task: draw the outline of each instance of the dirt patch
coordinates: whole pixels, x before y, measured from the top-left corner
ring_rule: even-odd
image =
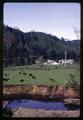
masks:
[[[40,109],[42,110],[34,109],[20,108],[22,107],[18,108],[17,110],[13,110],[13,117],[79,117],[80,115],[80,111],[79,110],[69,111],[55,110],[57,111],[53,110],[46,110]]]

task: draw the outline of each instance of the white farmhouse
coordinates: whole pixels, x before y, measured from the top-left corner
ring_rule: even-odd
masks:
[[[60,60],[59,59],[59,64],[63,64],[61,65],[66,64],[73,64],[75,62],[73,61],[75,60],[71,59],[62,60],[64,59]]]
[[[47,62],[44,62],[44,65],[58,65],[60,64],[53,60],[47,60]]]

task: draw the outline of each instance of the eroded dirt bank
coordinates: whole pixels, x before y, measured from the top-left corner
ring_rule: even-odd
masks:
[[[4,99],[12,99],[16,98],[14,99],[23,98],[30,98],[43,100],[41,99],[45,100],[52,99],[57,99],[70,98],[68,97],[73,98],[80,98],[80,93],[72,88],[66,88],[62,86],[58,85],[52,86],[51,87],[47,86],[37,85],[39,86],[35,85],[4,85],[3,88],[3,95]]]

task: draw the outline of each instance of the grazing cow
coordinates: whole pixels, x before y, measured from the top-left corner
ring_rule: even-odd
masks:
[[[33,76],[31,77],[34,79],[37,77]]]
[[[22,80],[21,78],[20,82],[24,82],[23,78]]]
[[[10,79],[8,78],[3,78],[4,81],[8,81]]]
[[[21,74],[21,71],[18,73]]]
[[[49,71],[49,69],[46,70]]]
[[[32,73],[29,73],[29,76],[32,76]]]
[[[27,73],[23,72],[23,75],[27,75]]]

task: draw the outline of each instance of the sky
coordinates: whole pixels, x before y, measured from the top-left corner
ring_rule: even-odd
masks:
[[[80,30],[80,19],[81,11],[80,4],[78,3],[5,3],[4,6],[4,17],[3,15],[4,20],[4,24],[14,28],[16,27],[20,29],[21,31],[25,32],[34,31],[38,32],[42,32],[54,35],[58,37],[59,38],[63,37],[63,38],[71,40],[77,39],[77,37],[74,31],[74,27],[78,30]],[[80,36],[80,33],[79,34]]]

